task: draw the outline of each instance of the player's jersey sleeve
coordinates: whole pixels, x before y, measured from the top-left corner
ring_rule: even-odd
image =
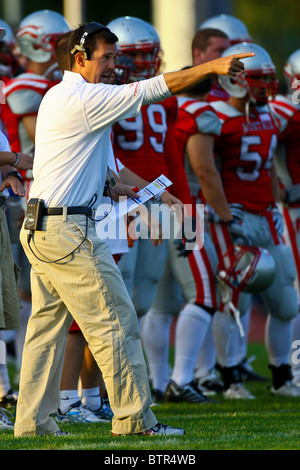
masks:
[[[221,131],[222,124],[215,111],[212,106],[204,102],[198,100],[188,99],[179,99],[180,108],[179,106],[179,111],[178,130],[182,129],[182,133],[186,128],[186,132],[191,134],[191,132],[209,134],[216,138],[220,135]],[[194,120],[194,125],[191,124]]]
[[[4,92],[8,106],[9,106],[13,114],[19,117],[27,115],[36,114],[38,110],[43,97],[50,86],[50,82],[39,75],[28,73],[30,74],[22,74],[8,82],[4,88]]]
[[[37,113],[39,107],[42,99],[42,96],[38,94],[32,90],[19,90],[7,97],[7,103],[8,103],[12,112],[16,115],[21,116],[33,114]]]
[[[299,108],[290,101],[289,97],[282,95],[277,95],[274,100],[270,104],[270,108],[273,114],[273,115],[277,122],[280,133],[281,134],[286,128],[293,115],[296,113]]]
[[[276,151],[276,162],[277,172],[281,183],[286,187],[300,183],[300,166],[299,143],[300,115],[300,107],[294,104],[289,97],[279,95],[270,105],[272,110],[276,115],[281,123],[278,147]]]

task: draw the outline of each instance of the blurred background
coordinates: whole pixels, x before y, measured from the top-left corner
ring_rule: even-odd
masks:
[[[163,72],[179,69],[191,63],[191,40],[198,27],[203,21],[211,16],[223,13],[230,14],[237,17],[245,23],[254,42],[258,43],[268,50],[277,68],[278,78],[284,87],[283,68],[286,59],[292,52],[300,47],[300,0],[288,0],[284,2],[280,0],[140,0],[116,0],[112,1],[80,0],[0,0],[0,17],[7,21],[15,30],[26,15],[38,10],[49,9],[62,13],[73,28],[84,22],[96,21],[106,24],[115,18],[126,15],[135,16],[150,22],[156,27],[160,36],[162,48],[164,52]]]

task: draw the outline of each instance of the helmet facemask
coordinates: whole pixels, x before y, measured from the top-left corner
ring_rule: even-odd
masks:
[[[154,77],[157,73],[159,69],[161,62],[159,55],[160,47],[159,49],[159,44],[152,44],[144,44],[140,46],[130,46],[122,47],[118,52],[118,57],[116,67],[120,66],[120,69],[123,70],[122,76],[128,76],[128,81],[134,82]],[[135,57],[139,51],[144,55],[144,60],[136,60]],[[131,63],[126,65],[125,60],[122,60],[125,56]]]
[[[10,45],[4,41],[0,41],[0,72],[1,76],[13,76],[16,71],[17,73],[18,65],[18,64],[12,52],[12,49],[14,45]]]
[[[241,292],[241,291],[254,294],[261,292],[268,288],[271,285],[275,278],[275,266],[274,261],[270,254],[265,249],[252,246],[246,246],[234,245],[227,251],[219,262],[217,279],[221,282],[224,283],[232,289]]]
[[[250,71],[246,71],[246,79],[251,102],[257,106],[262,106],[266,104],[274,99],[278,91],[279,86],[279,82],[276,77],[275,72],[271,70],[267,72],[259,70],[259,71],[252,70]]]
[[[231,84],[226,86],[227,91],[229,91],[232,96],[239,98],[246,97],[248,93],[251,103],[257,106],[262,106],[273,100],[277,93],[278,92],[279,82],[276,77],[275,71],[265,72],[261,70],[245,70],[240,72],[238,76],[234,78],[230,77],[225,77],[225,80]],[[220,84],[224,84],[224,78],[220,76]]]

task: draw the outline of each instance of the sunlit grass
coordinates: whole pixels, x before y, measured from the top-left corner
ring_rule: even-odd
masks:
[[[175,426],[183,427],[187,433],[183,436],[173,437],[126,436],[116,437],[111,435],[111,424],[86,424],[62,425],[60,429],[68,431],[74,435],[67,437],[50,437],[14,438],[11,432],[3,431],[0,435],[0,450],[101,450],[117,452],[127,450],[137,451],[166,450],[174,451],[181,450],[193,451],[210,450],[300,450],[300,400],[281,397],[272,397],[269,390],[269,383],[250,382],[247,386],[257,399],[242,401],[243,400],[227,401],[220,395],[215,396],[216,403],[202,405],[178,404],[167,403],[153,408],[155,414],[159,421]],[[253,365],[258,372],[270,378],[264,346],[259,344],[250,344],[250,354],[255,354],[257,358]]]

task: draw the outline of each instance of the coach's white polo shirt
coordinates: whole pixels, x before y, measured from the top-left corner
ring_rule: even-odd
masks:
[[[144,81],[122,86],[101,84],[93,84],[86,82],[80,74],[66,71],[64,75],[62,82],[50,89],[44,97],[39,109],[36,128],[36,141],[33,170],[34,181],[29,194],[29,198],[40,198],[44,200],[46,206],[75,206],[88,205],[96,193],[99,201],[103,191],[111,145],[110,132],[111,125],[120,120],[135,116],[139,113],[140,109],[143,104],[159,101],[171,96],[163,75]]]

